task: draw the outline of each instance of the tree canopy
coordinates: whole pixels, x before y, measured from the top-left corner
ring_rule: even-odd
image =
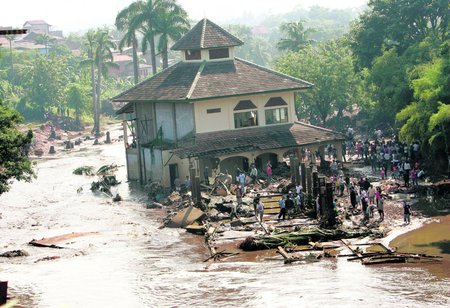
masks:
[[[33,136],[32,131],[22,132],[19,130],[17,125],[21,122],[22,118],[17,112],[10,109],[3,105],[0,100],[0,195],[9,190],[12,180],[25,181],[29,181],[33,178],[34,174],[32,167],[32,163],[28,157],[28,151],[30,147]]]

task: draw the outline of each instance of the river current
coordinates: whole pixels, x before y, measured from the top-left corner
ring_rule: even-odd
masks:
[[[208,255],[201,238],[178,229],[158,229],[164,211],[146,208],[146,195],[135,186],[126,182],[124,150],[121,141],[110,145],[88,146],[72,152],[58,154],[56,158],[37,161],[37,179],[30,183],[15,182],[10,191],[0,196],[0,252],[18,249],[26,250],[30,256],[10,259],[0,257],[0,279],[9,282],[9,295],[18,301],[18,307],[231,307],[393,307],[450,307],[450,275],[447,261],[442,264],[445,268],[438,274],[427,266],[366,266],[340,258],[308,264],[284,265],[282,261],[234,262],[214,263],[208,267],[203,261]],[[123,183],[115,189],[124,197],[124,201],[115,203],[104,195],[92,193],[88,188],[95,177],[73,175],[72,170],[83,165],[99,166],[116,163],[120,166],[116,177]],[[73,232],[97,232],[90,235],[74,238],[59,244],[67,249],[38,248],[27,245],[30,240],[66,234]],[[59,257],[54,260],[38,261],[46,257]]]

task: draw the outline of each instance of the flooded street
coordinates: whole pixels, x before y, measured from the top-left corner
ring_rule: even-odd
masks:
[[[295,306],[308,307],[328,306],[349,307],[362,305],[368,307],[385,307],[394,305],[398,307],[448,307],[450,303],[450,276],[448,262],[448,228],[437,232],[447,234],[445,238],[428,239],[417,244],[426,245],[430,241],[447,243],[446,261],[439,265],[440,272],[429,265],[411,266],[364,266],[357,262],[348,262],[345,258],[308,264],[283,265],[281,261],[215,263],[208,267],[203,261],[208,254],[201,244],[203,238],[188,234],[179,229],[158,229],[163,211],[146,209],[146,194],[126,182],[124,151],[121,141],[111,145],[89,146],[82,150],[66,154],[58,154],[59,158],[39,161],[36,167],[38,178],[31,183],[15,183],[10,191],[0,197],[0,252],[23,249],[31,256],[9,259],[0,257],[0,280],[8,280],[10,296],[18,300],[21,307],[184,307],[188,306],[291,307]],[[100,166],[116,162],[120,167],[116,177],[123,183],[113,192],[119,191],[125,201],[114,203],[104,195],[94,194],[89,190],[93,177],[72,175],[72,170],[83,165]],[[97,232],[90,235],[74,238],[58,244],[68,249],[56,249],[27,246],[29,240],[65,234],[73,232]],[[54,256],[61,257],[55,260],[35,262],[40,259]]]

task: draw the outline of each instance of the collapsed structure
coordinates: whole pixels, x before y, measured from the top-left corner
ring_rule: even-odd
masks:
[[[183,179],[187,176],[198,175],[206,169],[210,177],[221,172],[233,173],[238,168],[246,172],[253,163],[260,170],[269,160],[274,168],[288,153],[299,154],[301,150],[307,148],[312,152],[319,151],[323,154],[324,146],[331,143],[336,147],[339,160],[344,136],[336,132],[297,121],[295,106],[296,94],[313,86],[309,82],[289,76],[235,57],[235,47],[242,45],[242,41],[206,18],[198,23],[183,37],[173,45],[172,50],[182,51],[181,61],[118,95],[112,101],[125,103],[118,113],[123,115],[128,177],[129,180],[138,180],[142,183],[158,181],[165,187],[172,187],[176,178]],[[131,130],[132,140],[128,139],[128,129]]]

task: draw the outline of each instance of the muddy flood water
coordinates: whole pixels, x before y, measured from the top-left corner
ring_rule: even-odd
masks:
[[[0,258],[0,280],[9,281],[9,295],[18,301],[18,307],[226,307],[431,307],[450,307],[450,282],[448,240],[450,220],[440,229],[432,232],[414,231],[401,237],[403,242],[395,245],[409,250],[430,248],[427,253],[446,255],[446,261],[439,265],[366,266],[340,258],[308,264],[284,265],[282,261],[236,262],[214,263],[208,267],[203,261],[208,255],[201,238],[178,229],[158,229],[163,211],[145,208],[146,195],[136,187],[126,182],[124,151],[121,141],[110,145],[90,146],[74,152],[58,154],[58,158],[39,161],[36,168],[39,177],[31,183],[15,183],[10,191],[0,196],[0,253],[21,248],[29,253],[29,257]],[[117,178],[123,183],[116,189],[126,200],[115,204],[108,197],[90,192],[90,183],[96,178],[73,175],[72,170],[83,165],[99,166],[116,163],[120,166]],[[40,248],[27,245],[30,240],[66,234],[73,232],[96,232],[60,243],[65,249]],[[37,261],[46,257],[60,257],[54,260]]]

